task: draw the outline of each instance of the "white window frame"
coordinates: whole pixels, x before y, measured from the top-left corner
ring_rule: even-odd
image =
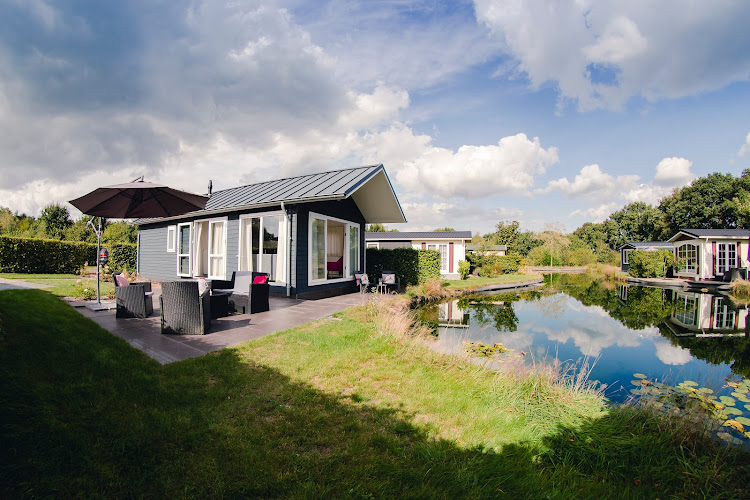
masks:
[[[364,269],[360,269],[362,255],[361,248],[361,234],[360,225],[352,222],[346,222],[345,233],[346,246],[345,250],[346,254],[345,259],[345,269],[344,276],[354,279],[354,274],[360,272],[364,272]],[[357,231],[357,250],[356,257],[358,262],[356,268],[351,261],[351,232],[354,227]]]
[[[699,274],[699,264],[701,260],[700,251],[700,245],[693,243],[686,243],[681,245],[676,248],[677,257],[680,258],[685,258],[685,267],[678,270],[678,273],[693,274]],[[695,250],[695,256],[694,267],[690,267],[688,258],[687,260],[688,247],[693,247]],[[681,257],[680,252],[684,249],[685,256]]]
[[[167,227],[167,246],[166,251],[169,253],[176,253],[176,243],[177,225],[171,225]]]
[[[443,274],[447,273],[450,265],[449,259],[450,261],[449,244],[446,242],[433,242],[435,243],[426,242],[426,250],[434,250],[438,251],[441,255],[441,267],[440,272]],[[444,247],[445,255],[445,263],[446,267],[443,269],[443,251],[440,247]]]
[[[283,259],[283,273],[277,273],[276,280],[269,283],[273,285],[286,285],[287,271],[287,266],[289,266],[289,257],[291,250],[289,247],[289,235],[285,233],[289,231],[285,211],[275,211],[244,214],[240,215],[239,220],[239,234],[237,260],[237,269],[239,270],[241,266],[243,247],[242,248],[245,236],[244,234],[245,220],[254,218],[259,219],[260,237],[262,241],[263,221],[263,217],[280,216],[285,226],[283,235],[284,241],[284,255],[277,258]],[[258,256],[262,261],[263,249],[263,245],[259,243],[259,252]],[[279,277],[280,274],[284,275]]]
[[[313,212],[309,212],[308,223],[308,253],[307,257],[308,269],[308,286],[313,286],[331,283],[337,283],[351,281],[355,279],[351,271],[351,266],[349,260],[349,227],[357,227],[361,235],[362,229],[361,225],[355,222],[342,219]],[[328,222],[332,221],[340,223],[344,225],[344,270],[342,278],[327,279],[327,271],[325,272],[326,278],[322,279],[313,279],[312,274],[313,267],[312,256],[312,233],[313,221],[316,219],[325,221],[324,237],[325,241],[324,250],[326,257],[327,255]],[[361,258],[361,248],[358,256]]]
[[[366,242],[366,248],[372,248],[379,249],[379,242],[375,242],[371,241],[370,242]]]
[[[716,258],[717,266],[716,274],[725,274],[731,267],[736,267],[737,255],[737,246],[736,242],[719,242],[717,245],[717,254]]]
[[[208,236],[208,264],[207,275],[208,279],[217,279],[224,280],[226,279],[227,259],[227,246],[228,240],[227,236],[228,230],[228,220],[228,217],[207,219],[209,229]],[[223,224],[223,241],[222,246],[223,250],[223,254],[212,254],[212,245],[214,229],[215,224]],[[214,257],[221,257],[223,265],[221,266],[220,273],[215,275],[210,274],[212,267],[211,262]]]
[[[696,325],[696,301],[695,297],[681,294],[678,294],[677,300],[681,302],[682,308],[675,308],[672,317],[685,325]]]
[[[730,309],[728,305],[724,303],[723,297],[714,297],[714,323],[712,326],[714,329],[733,330],[735,325],[737,311]]]
[[[623,262],[621,262],[625,265],[629,265],[629,253],[633,250],[631,249],[624,249],[623,252]]]
[[[177,224],[177,230],[176,237],[177,235],[176,248],[176,272],[177,276],[186,277],[192,277],[192,257],[193,233],[192,222],[182,223]],[[180,248],[180,234],[183,227],[187,227],[189,234],[189,239],[187,245],[187,253],[181,252],[181,251],[186,249]],[[180,261],[182,257],[188,257],[188,273],[180,273]]]

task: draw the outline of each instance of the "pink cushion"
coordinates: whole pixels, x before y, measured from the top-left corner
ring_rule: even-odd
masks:
[[[268,276],[258,275],[260,276],[256,276],[253,280],[253,284],[266,284],[268,281]]]
[[[129,284],[128,278],[121,274],[118,274],[114,276],[117,286],[123,287],[124,286],[128,286]]]

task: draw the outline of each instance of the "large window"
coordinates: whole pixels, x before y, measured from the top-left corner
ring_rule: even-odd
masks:
[[[441,272],[448,272],[448,262],[449,258],[448,253],[448,244],[427,244],[427,250],[436,250],[440,252],[441,258]]]
[[[211,221],[209,224],[209,234],[208,257],[209,264],[208,277],[213,278],[224,279],[226,274],[226,268],[225,264],[226,260],[226,221]]]
[[[184,223],[177,226],[177,274],[180,276],[190,276],[190,258],[191,238],[190,223]]]
[[[675,308],[672,316],[678,321],[685,325],[696,325],[696,301],[695,297],[681,294],[678,294],[675,303]]]
[[[685,244],[677,248],[677,257],[681,260],[682,264],[678,272],[687,273],[697,273],[699,262],[698,263],[699,253],[698,246],[691,244]]]
[[[269,274],[271,282],[282,283],[286,282],[286,269],[287,257],[286,244],[287,240],[286,219],[283,214],[273,213],[275,214],[263,214],[244,217],[240,218],[240,246],[239,271],[255,271]]]
[[[736,266],[736,243],[718,243],[717,268],[717,274],[722,274],[726,272],[731,268]]]
[[[354,223],[322,215],[311,213],[309,229],[309,279],[312,284],[335,280],[351,280],[354,274],[362,271],[360,235],[360,225]]]
[[[630,249],[625,249],[624,251],[623,249],[622,263],[626,265],[629,265],[629,255],[632,250]]]

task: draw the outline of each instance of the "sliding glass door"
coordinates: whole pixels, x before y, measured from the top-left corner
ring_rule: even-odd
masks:
[[[288,260],[286,220],[282,212],[265,214],[242,216],[240,220],[240,250],[238,267],[240,271],[254,271],[268,273],[270,277],[269,282],[286,283],[286,264]]]
[[[361,272],[361,257],[360,228],[359,224],[318,214],[310,213],[308,256],[309,271],[308,276],[310,284],[320,284],[337,280],[349,280],[357,273]]]

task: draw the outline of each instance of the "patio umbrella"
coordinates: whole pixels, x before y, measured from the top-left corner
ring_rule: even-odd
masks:
[[[99,188],[70,202],[74,206],[86,214],[102,217],[113,218],[155,218],[179,215],[204,208],[208,197],[171,188],[165,185],[146,182],[141,177],[133,182]]]
[[[71,204],[85,214],[99,217],[98,229],[89,221],[97,236],[97,304],[100,305],[99,272],[100,243],[101,235],[101,217],[114,218],[157,218],[174,216],[205,208],[208,197],[171,188],[165,185],[146,182],[140,177],[129,183],[102,187],[74,200],[70,200]]]

